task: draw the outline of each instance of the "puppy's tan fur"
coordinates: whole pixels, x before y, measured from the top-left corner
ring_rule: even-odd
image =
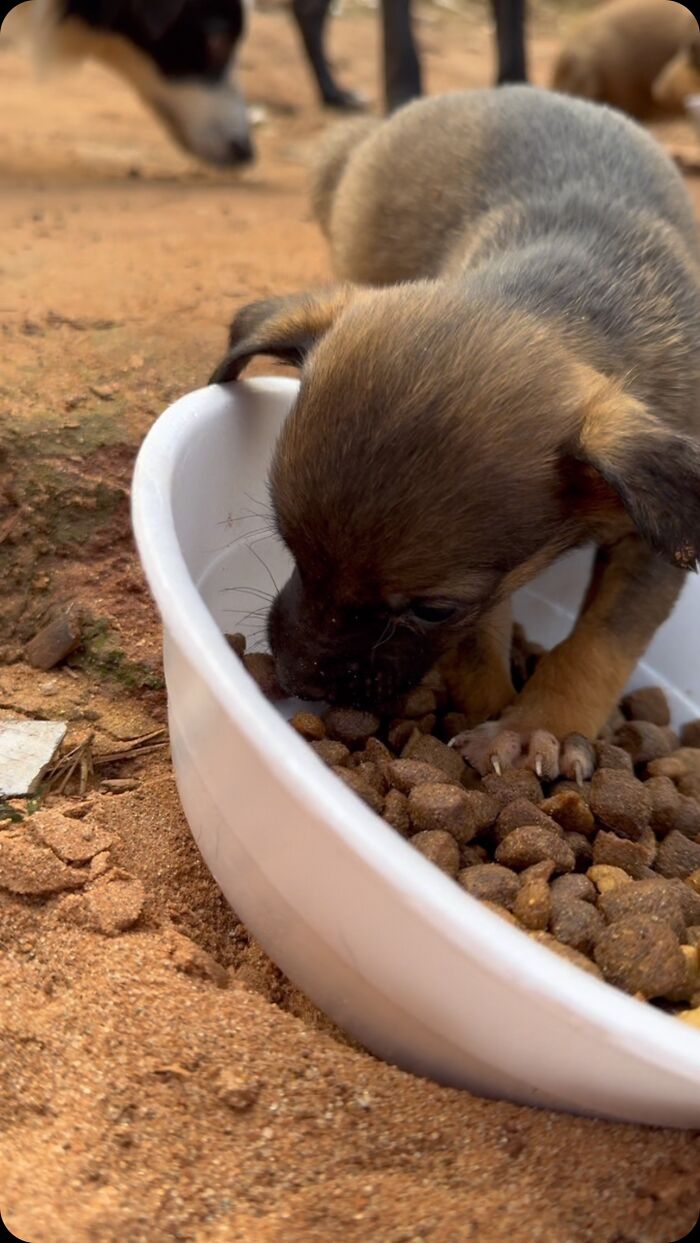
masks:
[[[698,24],[688,8],[671,0],[607,0],[576,21],[564,42],[556,60],[551,83],[552,89],[617,107],[636,117],[647,117],[656,104],[676,110],[682,108],[682,101],[668,83],[666,90],[655,90],[655,83],[664,69],[698,35]]]
[[[339,276],[360,285],[255,304],[239,313],[232,326],[229,352],[214,378],[233,379],[256,352],[302,365],[300,397],[279,438],[270,484],[280,532],[295,556],[297,570],[273,606],[269,633],[287,689],[355,702],[389,699],[439,658],[454,696],[474,723],[497,715],[526,741],[537,728],[594,735],[602,726],[651,635],[669,611],[700,548],[700,292],[695,224],[679,175],[660,150],[637,126],[606,110],[524,87],[423,100],[381,124],[363,121],[334,133],[320,157],[313,198]],[[599,549],[591,584],[573,634],[543,660],[523,692],[515,699],[508,664],[510,595],[563,552],[588,541]],[[431,608],[455,602],[455,617],[434,626]]]

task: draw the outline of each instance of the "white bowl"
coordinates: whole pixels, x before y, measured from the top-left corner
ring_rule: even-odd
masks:
[[[700,1033],[574,968],[480,905],[417,853],[334,777],[264,698],[228,646],[221,632],[245,629],[237,609],[261,606],[257,592],[282,581],[289,570],[289,557],[257,515],[266,495],[266,472],[275,437],[298,389],[291,380],[269,379],[195,391],[165,411],[147,436],[136,464],[132,514],[140,556],[162,618],[173,760],[180,798],[197,844],[228,900],[275,961],[318,1005],[380,1057],[445,1083],[512,1100],[625,1120],[690,1127],[700,1126]],[[676,611],[655,640],[633,684],[654,683],[666,686],[677,722],[700,714],[700,678],[696,641],[700,584],[693,576]],[[576,554],[545,574],[518,598],[516,611],[532,638],[551,645],[566,632],[582,592],[587,554]]]

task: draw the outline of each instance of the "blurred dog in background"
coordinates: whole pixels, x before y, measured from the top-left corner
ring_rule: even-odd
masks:
[[[655,106],[682,111],[685,96],[698,89],[700,74],[689,50],[698,37],[698,22],[687,7],[672,0],[606,0],[576,22],[557,57],[551,83],[554,90],[614,106],[638,118],[644,118],[654,111]]]
[[[222,165],[245,164],[254,158],[248,111],[235,75],[235,56],[246,25],[247,9],[253,0],[33,0],[32,37],[43,63],[93,58],[109,66],[125,78],[164,123],[177,143],[203,160]],[[412,29],[411,0],[381,0],[386,108],[390,112],[421,93],[420,61]],[[364,100],[337,82],[325,53],[325,30],[332,0],[290,0],[290,6],[323,104],[343,109],[362,108]],[[498,62],[497,82],[525,81],[524,18],[525,0],[490,0],[495,21]]]

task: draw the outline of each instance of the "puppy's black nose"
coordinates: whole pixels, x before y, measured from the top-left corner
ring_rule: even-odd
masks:
[[[252,162],[255,157],[255,153],[253,145],[249,138],[238,138],[230,141],[229,146],[229,154],[231,162],[239,164]]]

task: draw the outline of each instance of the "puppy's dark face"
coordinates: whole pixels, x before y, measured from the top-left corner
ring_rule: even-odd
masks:
[[[193,79],[217,82],[226,71],[237,43],[243,32],[243,0],[149,0],[148,4],[140,0],[65,0],[66,16],[77,17],[89,26],[124,36],[152,60],[164,77],[172,80]]]
[[[281,310],[270,303],[244,311],[232,327],[232,349],[215,379],[232,378],[252,353],[266,352],[299,362],[305,356],[298,399],[280,435],[270,473],[271,495],[279,532],[295,559],[294,573],[275,601],[269,617],[269,637],[283,687],[291,694],[359,706],[384,707],[414,685],[443,652],[468,636],[498,602],[565,549],[594,534],[597,524],[632,525],[616,494],[616,465],[608,460],[613,447],[628,462],[621,446],[629,427],[614,431],[615,411],[602,411],[610,385],[571,360],[550,331],[515,313],[484,307],[458,287],[418,283],[385,290],[340,293],[324,300],[300,300]],[[594,467],[581,446],[580,435],[595,406],[606,425],[593,418]]]

